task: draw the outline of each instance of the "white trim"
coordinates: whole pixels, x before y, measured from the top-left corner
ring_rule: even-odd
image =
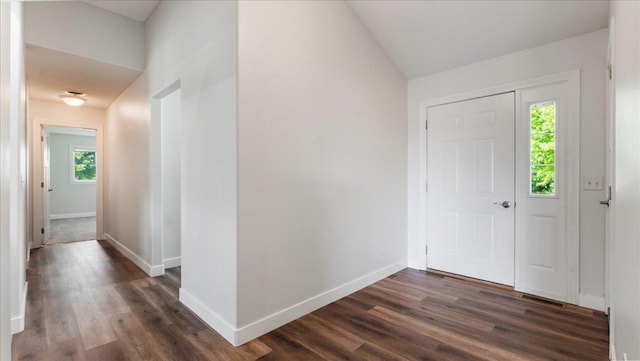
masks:
[[[77,135],[82,136],[95,137],[95,130],[88,129],[74,128],[61,127],[51,126],[47,126],[46,128],[49,133],[69,135]]]
[[[439,105],[483,97],[535,87],[543,85],[558,83],[569,80],[575,76],[579,76],[579,69],[574,70],[522,81],[515,82],[506,84],[453,95],[421,101],[421,113],[425,116],[420,119],[426,119],[426,108]]]
[[[149,185],[150,213],[151,256],[152,262],[163,262],[163,222],[162,218],[163,210],[162,185],[162,114],[161,107],[162,99],[176,91],[181,89],[181,80],[177,79],[171,83],[160,92],[151,97],[150,102],[149,148],[149,172],[150,180]]]
[[[580,73],[580,69],[567,73],[567,80],[571,89],[570,100],[571,105],[570,110],[570,119],[565,139],[567,142],[567,184],[569,185],[566,190],[567,194],[567,258],[569,269],[567,288],[567,297],[568,301],[574,304],[579,303],[580,243],[580,192],[582,183],[580,177],[580,162],[581,158],[580,147],[580,141],[581,107],[580,100],[581,96]],[[574,187],[570,186],[572,183]]]
[[[23,291],[20,308],[20,314],[11,318],[11,333],[14,334],[24,331],[25,327],[26,304],[27,302],[28,282],[24,283]]]
[[[83,213],[76,213],[58,214],[54,214],[50,215],[50,220],[66,219],[75,218],[95,217],[96,216],[96,212],[85,212]]]
[[[183,288],[180,288],[179,293],[179,301],[183,304],[204,321],[218,333],[226,339],[230,343],[235,346],[240,345],[236,342],[237,330],[231,325],[197,298]]]
[[[238,346],[265,334],[294,320],[327,305],[370,285],[406,268],[406,261],[399,261],[344,284],[286,308],[240,328],[235,328],[183,288],[180,289],[180,301],[234,346]]]
[[[610,360],[618,360],[616,354],[615,348],[615,344],[611,338],[610,343]]]
[[[322,293],[263,318],[245,326],[241,327],[237,330],[234,345],[240,345],[271,331],[283,325],[340,299],[406,268],[406,261],[399,261],[332,289]]]
[[[107,233],[104,234],[106,240],[115,248],[119,251],[151,277],[159,276],[164,274],[164,265],[157,265],[153,266],[149,264],[136,254],[118,241],[113,237]]]
[[[178,257],[168,258],[163,260],[164,268],[165,269],[181,266],[181,258],[180,256]]]
[[[605,312],[605,301],[604,296],[597,296],[581,293],[580,292],[579,299],[579,306],[596,310]]]
[[[571,86],[571,121],[568,130],[568,134],[579,134],[580,106],[579,92],[580,88],[580,69],[501,85],[437,98],[422,100],[419,105],[419,118],[421,123],[427,119],[427,108],[450,103],[515,91],[562,82],[569,82]],[[568,234],[569,234],[567,243],[568,249],[569,276],[567,300],[571,303],[578,304],[579,292],[579,193],[580,186],[570,191],[567,202],[569,210],[567,222]],[[427,269],[427,259],[424,249],[428,245],[427,234],[427,193],[423,191],[420,193],[419,218],[419,227],[418,236],[421,244],[416,253],[409,256],[411,266],[420,269]],[[427,139],[426,132],[421,131],[419,137],[419,181],[417,185],[418,189],[423,189],[427,181]],[[568,170],[567,177],[571,183],[577,180],[576,184],[580,185],[579,164],[573,157],[579,157],[579,152],[577,155],[569,154],[568,163],[574,165]],[[568,143],[568,148],[573,150],[577,146],[579,151],[579,144]],[[569,137],[569,142],[579,142],[573,137]],[[574,133],[574,126],[577,126],[578,131]]]

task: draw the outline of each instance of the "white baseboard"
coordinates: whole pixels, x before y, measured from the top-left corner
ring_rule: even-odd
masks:
[[[23,294],[21,300],[20,310],[20,314],[11,318],[11,333],[14,334],[24,331],[25,325],[26,304],[27,300],[28,282],[25,282],[23,289]]]
[[[179,293],[179,301],[197,315],[211,327],[233,345],[235,346],[239,345],[236,341],[236,336],[237,330],[215,312],[205,305],[197,298],[183,288],[180,288]]]
[[[181,266],[181,257],[174,257],[172,258],[168,258],[163,260],[164,268],[165,269]]]
[[[588,308],[601,311],[605,311],[605,303],[604,296],[600,297],[592,295],[580,293],[579,298],[579,306]]]
[[[354,280],[310,298],[243,327],[235,328],[183,288],[180,289],[180,301],[208,324],[234,346],[238,346],[265,334],[281,326],[340,299],[408,267],[406,261],[400,261],[380,269]]]
[[[114,247],[123,254],[130,260],[151,277],[159,276],[164,274],[164,265],[156,265],[154,266],[150,265],[144,260],[132,251],[118,241],[113,237],[106,232],[103,237]]]
[[[51,214],[50,216],[50,220],[64,219],[75,218],[94,217],[96,216],[96,212],[85,212],[83,213],[78,213],[58,214]]]
[[[370,273],[366,275],[303,301],[245,326],[241,327],[237,330],[234,345],[240,345],[271,331],[281,326],[340,299],[391,275],[407,267],[407,261],[400,261]]]

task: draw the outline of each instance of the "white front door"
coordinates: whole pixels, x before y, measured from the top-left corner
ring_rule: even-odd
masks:
[[[428,268],[440,270],[507,285],[514,286],[514,234],[515,216],[514,153],[515,94],[512,92],[438,106],[428,108],[427,205]]]
[[[572,292],[576,286],[571,276],[574,263],[570,257],[574,255],[572,242],[578,242],[575,237],[577,226],[577,196],[580,184],[576,180],[577,175],[579,130],[573,124],[571,89],[569,82],[565,82],[526,89],[518,92],[519,120],[516,128],[517,136],[517,167],[516,270],[516,290],[561,301],[578,302]],[[592,187],[601,187],[600,183]]]

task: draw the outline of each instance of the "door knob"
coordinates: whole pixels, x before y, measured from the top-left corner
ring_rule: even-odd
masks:
[[[49,188],[48,190],[49,192],[53,191],[53,188]]]
[[[496,202],[492,203],[495,205],[499,205],[505,208],[510,208],[511,204],[509,201],[504,201],[502,202]]]
[[[598,202],[602,205],[606,205],[608,208],[610,205],[610,200],[606,200],[604,201],[600,201]]]

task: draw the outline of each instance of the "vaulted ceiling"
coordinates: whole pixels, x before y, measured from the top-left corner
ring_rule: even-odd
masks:
[[[410,79],[446,70],[575,36],[607,27],[609,1],[482,1],[353,0],[348,2],[352,9],[402,72]],[[32,98],[59,102],[58,95],[65,89],[79,89],[92,95],[88,106],[106,108],[140,73],[128,69],[46,49],[30,46],[27,49],[27,70]],[[108,11],[143,23],[158,4],[158,0],[112,1],[82,0],[84,2]]]
[[[459,1],[353,0],[347,2],[397,66],[409,79],[435,73],[590,32],[607,27],[609,1],[523,1]]]

